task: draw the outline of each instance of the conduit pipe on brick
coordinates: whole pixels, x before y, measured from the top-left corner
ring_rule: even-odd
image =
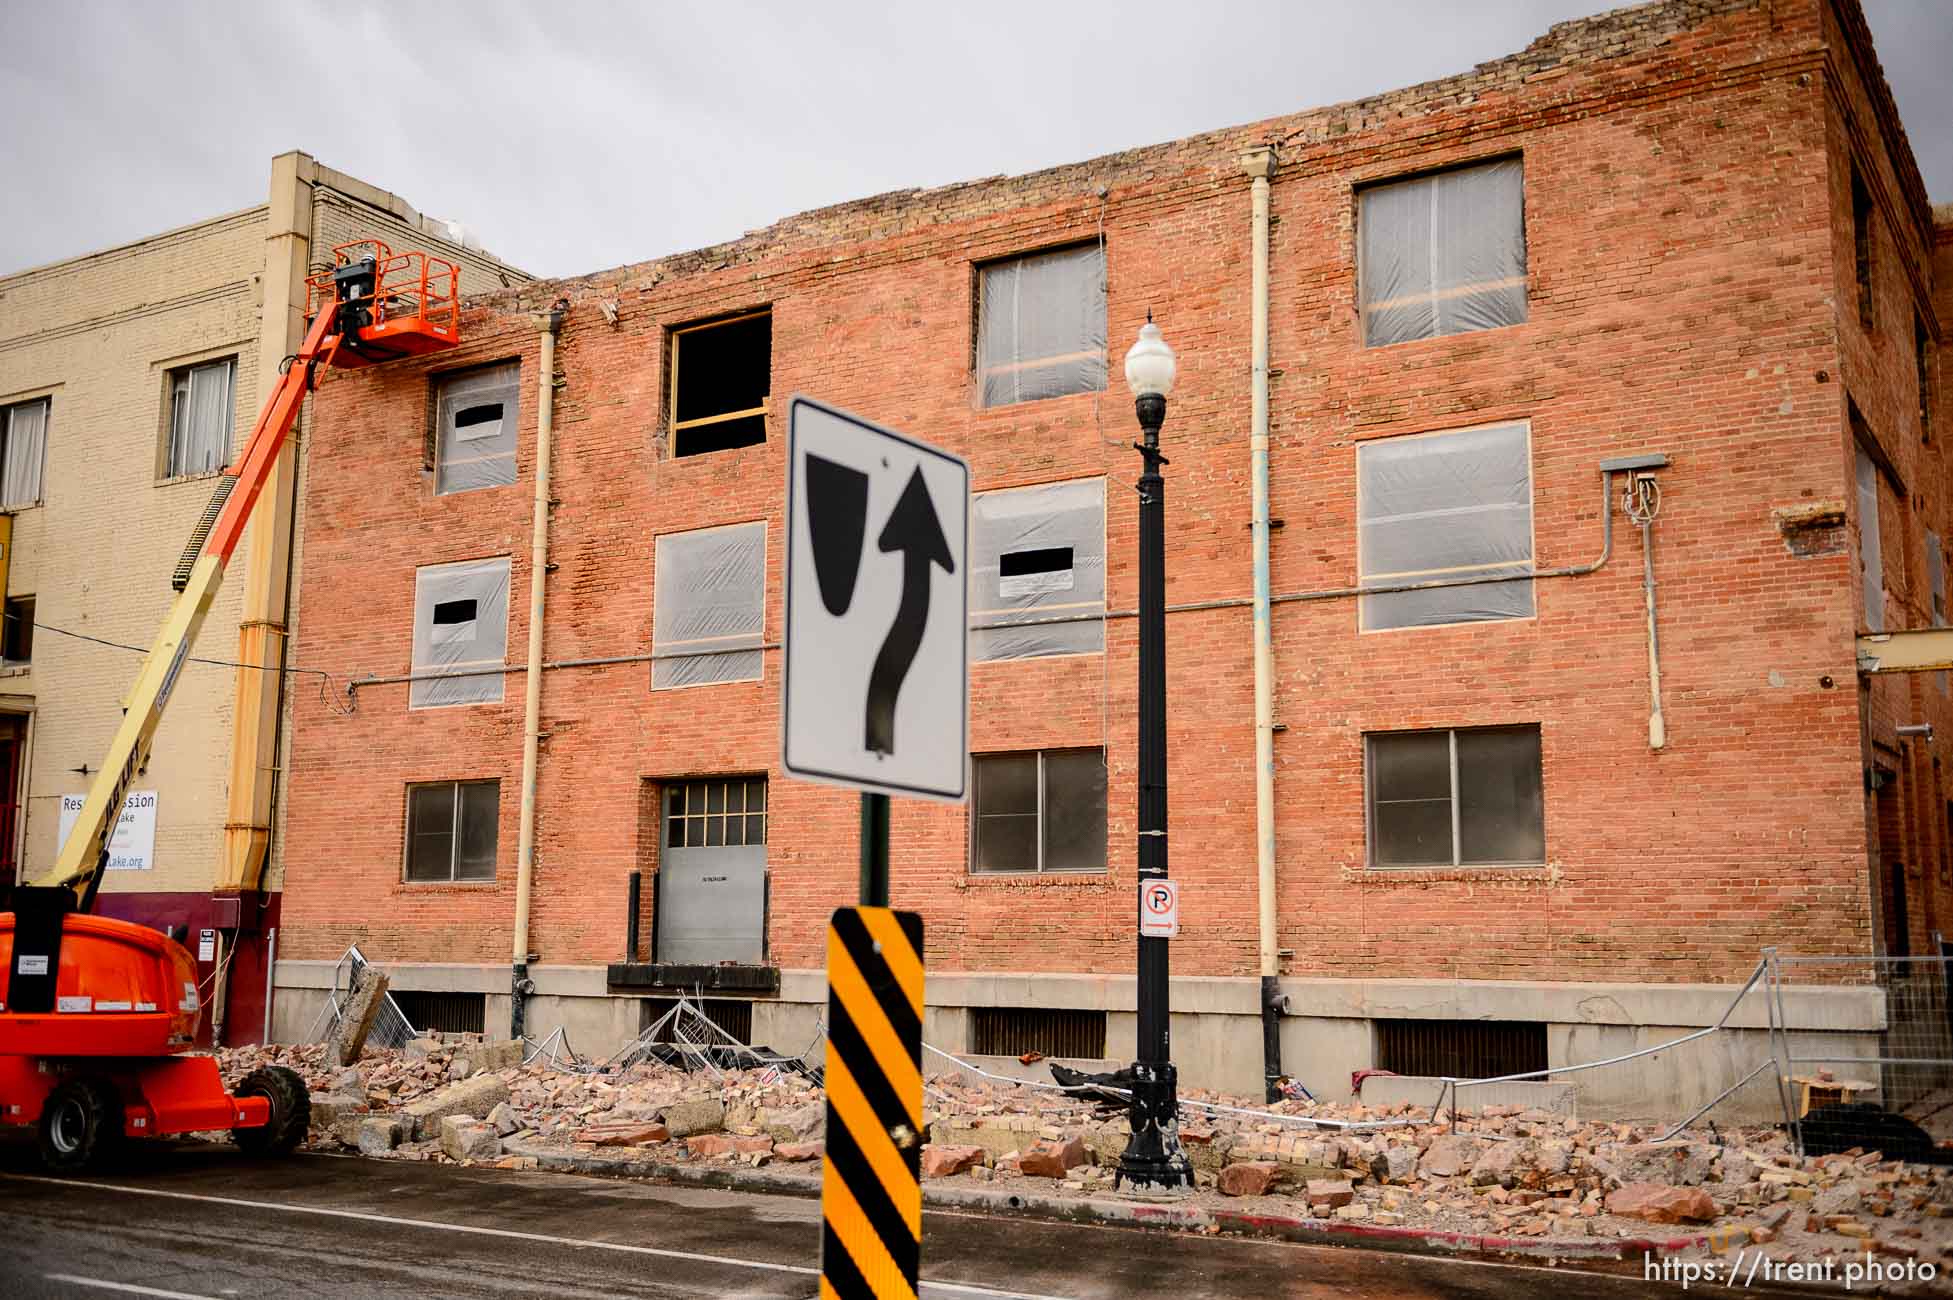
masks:
[[[550,480],[556,342],[568,304],[561,299],[547,312],[538,316],[540,343],[535,490],[530,573],[530,601],[525,686],[525,729],[520,811],[511,993],[511,1040],[521,1041],[526,1035],[526,999],[535,989],[529,974],[529,916],[534,864],[536,801],[538,775],[546,577],[548,572],[548,528],[551,505]]]
[[[1280,994],[1276,896],[1274,777],[1274,703],[1270,584],[1269,347],[1269,295],[1270,192],[1275,163],[1274,149],[1265,146],[1242,155],[1240,165],[1251,178],[1252,216],[1251,406],[1253,626],[1256,824],[1260,1011],[1262,1023],[1266,1100],[1272,1102],[1281,1096]]]

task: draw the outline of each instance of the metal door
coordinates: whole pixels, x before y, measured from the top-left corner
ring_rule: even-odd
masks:
[[[759,963],[765,956],[766,859],[766,778],[735,776],[673,782],[666,786],[658,880],[655,960],[660,963],[711,964],[726,962]]]

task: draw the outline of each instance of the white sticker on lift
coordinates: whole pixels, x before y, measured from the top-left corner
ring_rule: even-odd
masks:
[[[59,996],[57,1000],[57,1013],[87,1013],[93,1010],[93,998],[89,995]]]
[[[24,975],[47,975],[49,962],[47,955],[28,955],[22,954],[17,959],[17,973]]]
[[[132,1004],[127,1001],[104,1001],[95,1003],[94,1011],[99,1012],[128,1012],[132,1010]]]
[[[157,1004],[150,1002],[136,1002],[133,1009],[138,1012],[153,1012],[157,1010]]]
[[[195,985],[186,981],[183,986],[183,996],[179,1006],[179,1011],[196,1011],[199,1007],[198,993]]]

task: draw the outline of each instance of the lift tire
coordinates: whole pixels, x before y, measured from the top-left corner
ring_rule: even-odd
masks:
[[[37,1130],[39,1156],[44,1167],[53,1172],[73,1173],[96,1169],[113,1159],[124,1146],[124,1105],[116,1088],[104,1079],[90,1077],[71,1078],[55,1087],[45,1100]]]
[[[241,1150],[254,1155],[286,1154],[306,1138],[310,1123],[309,1093],[303,1080],[294,1070],[281,1066],[266,1066],[248,1075],[233,1092],[236,1097],[261,1096],[270,1101],[271,1117],[265,1126],[232,1129],[232,1139]]]

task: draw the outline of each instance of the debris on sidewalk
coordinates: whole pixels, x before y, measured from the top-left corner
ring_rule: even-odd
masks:
[[[1198,1201],[1263,1214],[1522,1239],[1701,1237],[1791,1262],[1883,1256],[1953,1265],[1953,1168],[1895,1162],[1867,1149],[1798,1158],[1776,1129],[1722,1129],[1656,1144],[1658,1129],[1496,1105],[1456,1113],[1288,1098],[1269,1106],[1183,1089],[1182,1142],[1195,1168]],[[651,1056],[605,1072],[569,1067],[470,1035],[424,1036],[402,1049],[370,1048],[356,1067],[340,1068],[329,1045],[233,1049],[221,1054],[227,1082],[272,1062],[296,1068],[314,1092],[312,1144],[392,1158],[524,1168],[537,1144],[570,1152],[636,1150],[664,1165],[780,1166],[819,1159],[826,1106],[819,1085],[803,1073],[771,1067],[686,1070]],[[1023,1182],[1050,1197],[1109,1195],[1129,1131],[1126,1119],[1065,1092],[945,1075],[928,1082],[922,1174],[934,1184]],[[1396,1125],[1353,1132],[1309,1125],[1310,1120]]]

